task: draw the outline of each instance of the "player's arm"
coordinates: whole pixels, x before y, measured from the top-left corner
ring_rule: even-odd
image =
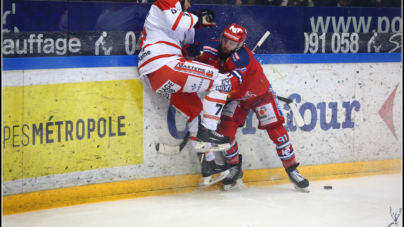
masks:
[[[198,22],[198,16],[191,13],[182,11],[180,3],[172,0],[157,0],[153,5],[153,7],[157,7],[155,11],[157,15],[159,26],[169,29],[182,32],[191,30]]]
[[[245,48],[241,48],[240,50],[236,52],[230,57],[232,59],[228,63],[227,67],[229,71],[229,73],[233,76],[231,80],[233,85],[241,85],[244,81],[244,75],[246,75],[249,68],[249,66],[251,62],[250,56],[248,52]]]

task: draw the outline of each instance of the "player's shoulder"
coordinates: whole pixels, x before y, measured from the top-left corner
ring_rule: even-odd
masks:
[[[180,4],[178,0],[158,0],[154,2],[153,5],[157,7],[161,10],[163,10],[161,11],[167,10],[171,8],[179,8],[177,7],[176,6],[177,3]]]
[[[242,47],[237,51],[232,54],[230,58],[231,58],[232,63],[237,67],[244,67],[248,65],[249,65],[252,60],[251,58],[252,56],[251,52],[248,48],[244,47]]]
[[[207,53],[209,53],[215,56],[216,58],[218,55],[219,48],[220,42],[217,40],[203,40],[198,43],[201,50]]]

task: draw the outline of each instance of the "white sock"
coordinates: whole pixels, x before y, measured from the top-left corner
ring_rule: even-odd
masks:
[[[215,158],[215,154],[214,156],[213,152],[209,152],[208,154],[205,154],[205,160],[211,162],[209,161],[213,161]]]

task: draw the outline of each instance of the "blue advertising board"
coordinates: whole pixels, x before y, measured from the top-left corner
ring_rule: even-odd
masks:
[[[260,54],[295,54],[354,53],[401,52],[401,37],[402,23],[401,12],[399,8],[361,8],[331,7],[297,7],[263,6],[209,5],[192,5],[191,11],[208,8],[216,12],[217,16],[215,20],[217,27],[197,30],[195,41],[200,41],[206,39],[219,39],[224,28],[233,23],[237,23],[247,28],[247,39],[245,45],[252,49],[267,30],[271,32],[270,36],[256,52]],[[3,58],[62,56],[128,55],[136,55],[139,51],[139,36],[151,4],[110,2],[56,1],[39,1],[5,0],[3,4]]]
[[[58,31],[63,31],[68,29],[62,27],[62,21],[67,19],[68,5],[68,1],[35,1],[13,0],[2,0],[3,10],[3,32],[35,32]]]
[[[340,32],[357,33],[366,33],[370,32],[389,33],[402,32],[401,8],[371,8],[349,7],[305,7],[304,28],[304,32],[317,32],[336,33]]]

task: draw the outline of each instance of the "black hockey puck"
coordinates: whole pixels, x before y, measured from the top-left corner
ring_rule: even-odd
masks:
[[[332,186],[324,186],[324,189],[332,189]]]

